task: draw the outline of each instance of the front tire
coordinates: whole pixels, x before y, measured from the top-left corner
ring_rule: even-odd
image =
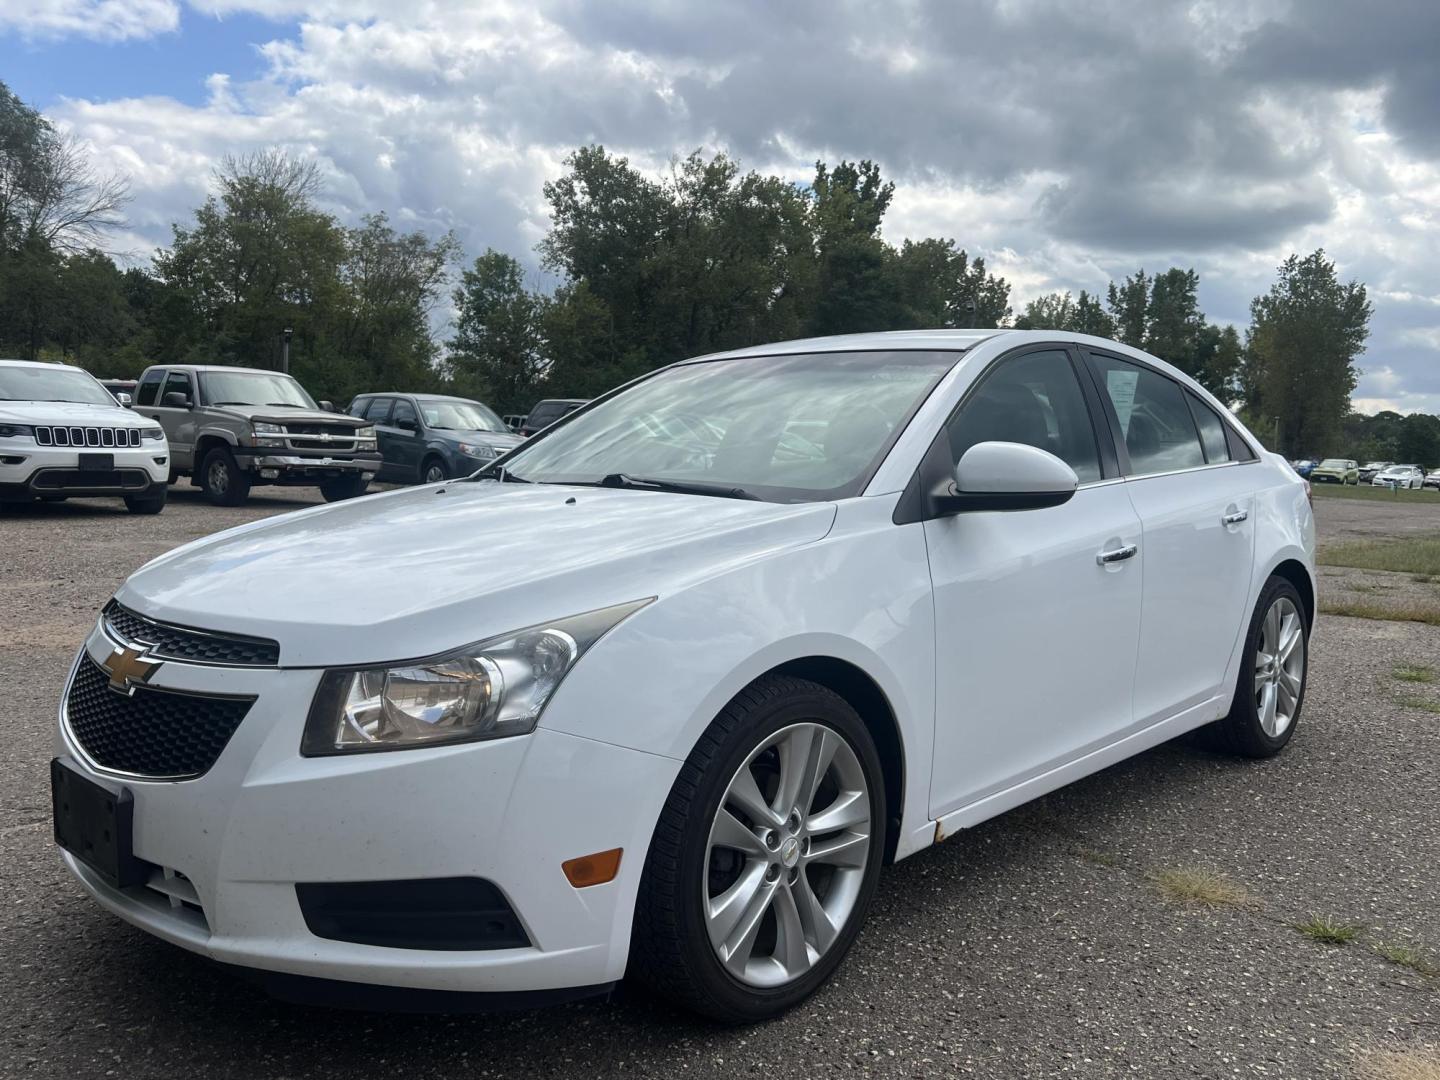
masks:
[[[162,485],[156,485],[153,490],[143,495],[128,495],[124,497],[124,502],[127,509],[131,514],[151,515],[158,514],[163,511],[167,498],[167,487]]]
[[[342,501],[362,495],[368,487],[369,481],[357,475],[348,475],[322,482],[319,486],[322,496],[326,502],[333,502]]]
[[[233,455],[228,448],[218,447],[208,452],[202,462],[199,480],[205,498],[214,505],[232,507],[242,505],[248,497],[251,485],[250,476],[240,469]]]
[[[1294,585],[1281,577],[1271,577],[1262,591],[1251,620],[1234,697],[1228,715],[1204,729],[1213,748],[1253,759],[1277,755],[1289,742],[1301,717],[1307,681],[1309,626],[1306,621],[1304,604]]]
[[[872,736],[852,707],[835,693],[815,682],[769,675],[736,696],[708,728],[682,768],[661,813],[649,851],[638,895],[630,964],[632,972],[661,995],[722,1022],[752,1022],[774,1017],[813,994],[838,967],[861,927],[873,897],[885,848],[886,806],[883,772]]]
[[[441,482],[448,479],[449,475],[445,463],[441,458],[432,456],[426,459],[421,465],[419,478],[421,484],[431,484]]]

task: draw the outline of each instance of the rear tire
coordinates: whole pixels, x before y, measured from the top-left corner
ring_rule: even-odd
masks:
[[[874,895],[885,847],[886,809],[883,772],[872,736],[853,708],[830,689],[796,677],[766,676],[736,696],[706,730],[679,773],[657,823],[639,886],[629,971],[663,997],[724,1023],[753,1022],[776,1016],[815,993],[838,967],[859,931]]]
[[[154,490],[143,495],[128,495],[124,497],[124,502],[128,511],[133,514],[149,515],[158,514],[163,511],[167,498],[167,486],[157,485]]]
[[[319,485],[322,496],[326,502],[337,502],[363,495],[368,487],[369,481],[358,476],[346,476],[325,481]]]
[[[1262,758],[1276,755],[1289,743],[1299,722],[1307,686],[1309,628],[1304,605],[1294,585],[1282,578],[1273,576],[1266,582],[1251,618],[1235,693],[1228,715],[1200,730],[1204,741],[1213,749],[1251,758]]]
[[[198,478],[199,485],[206,499],[214,505],[232,507],[242,505],[248,497],[251,485],[250,476],[240,469],[232,453],[225,447],[218,447],[205,454]]]

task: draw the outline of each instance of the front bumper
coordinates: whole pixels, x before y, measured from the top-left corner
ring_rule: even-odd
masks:
[[[135,448],[74,449],[67,447],[38,446],[31,443],[7,443],[0,451],[0,498],[25,499],[46,495],[61,495],[69,497],[143,495],[156,485],[165,485],[169,475],[169,450],[165,441],[157,440]],[[109,454],[114,468],[103,470],[79,469],[81,454]]]
[[[329,453],[322,451],[269,451],[262,448],[236,447],[232,452],[241,466],[273,483],[291,483],[312,484],[324,479],[368,473],[374,475],[381,465],[382,457],[379,452]]]
[[[1333,483],[1344,484],[1348,482],[1348,478],[1340,474],[1313,472],[1307,478],[1313,483]]]
[[[61,856],[85,889],[108,910],[159,937],[226,964],[295,976],[421,990],[508,993],[600,986],[624,973],[635,894],[654,823],[680,763],[543,728],[530,735],[468,745],[306,759],[298,753],[305,716],[321,673],[311,669],[235,669],[165,662],[147,685],[199,694],[255,695],[255,704],[207,773],[191,781],[165,782],[113,775],[91,764],[69,728],[63,703],[56,750],[87,776],[128,789],[134,799],[134,855],[157,868],[147,884],[118,890],[67,853]],[[378,946],[319,937],[309,929],[297,895],[296,884],[391,881],[479,877],[497,886],[522,924],[530,946],[469,951]],[[560,869],[564,860],[617,847],[625,849],[617,878],[606,884],[575,890]],[[114,647],[98,627],[84,646],[98,663]]]

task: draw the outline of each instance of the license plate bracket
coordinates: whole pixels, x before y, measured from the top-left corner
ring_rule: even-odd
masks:
[[[114,453],[78,453],[78,468],[83,471],[106,471],[114,469]]]
[[[58,757],[51,762],[53,824],[55,842],[118,889],[142,884],[149,879],[150,866],[132,854],[134,798],[128,789],[100,784],[82,775]]]

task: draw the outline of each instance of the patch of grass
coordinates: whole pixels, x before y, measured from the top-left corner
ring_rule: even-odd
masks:
[[[1320,610],[1322,614],[1388,621],[1404,621],[1440,625],[1440,604],[1429,604],[1395,600],[1348,599],[1327,595],[1321,601]]]
[[[1106,867],[1114,867],[1119,865],[1119,859],[1115,855],[1105,852],[1080,846],[1076,846],[1071,850],[1074,855],[1084,861]]]
[[[1317,553],[1317,562],[1323,565],[1341,566],[1415,574],[1440,575],[1440,537],[1421,536],[1401,539],[1347,541],[1323,546]]]
[[[1312,485],[1312,494],[1314,498],[1338,498],[1367,501],[1411,502],[1440,502],[1440,493],[1430,489],[1398,489],[1393,492],[1386,487],[1374,487],[1367,483],[1356,486],[1321,483]]]
[[[1368,1080],[1440,1080],[1440,1054],[1434,1047],[1422,1046],[1401,1050],[1372,1051],[1365,1054],[1361,1060],[1361,1076]]]
[[[1317,942],[1338,946],[1350,944],[1359,936],[1360,928],[1353,925],[1339,922],[1328,916],[1313,915],[1307,920],[1295,925],[1296,929]]]
[[[1373,946],[1376,953],[1392,963],[1405,967],[1428,977],[1440,977],[1440,968],[1423,953],[1413,947],[1401,944],[1391,944],[1381,943]]]
[[[1415,695],[1398,695],[1393,699],[1395,703],[1403,707],[1416,709],[1440,716],[1440,703]]]
[[[1435,671],[1428,666],[1403,664],[1394,666],[1392,673],[1395,679],[1404,682],[1429,684],[1435,680]]]
[[[1206,868],[1193,866],[1162,869],[1154,874],[1154,881],[1164,895],[1174,901],[1210,907],[1227,906],[1248,906],[1255,903],[1249,893],[1241,886],[1231,881],[1222,874]]]

